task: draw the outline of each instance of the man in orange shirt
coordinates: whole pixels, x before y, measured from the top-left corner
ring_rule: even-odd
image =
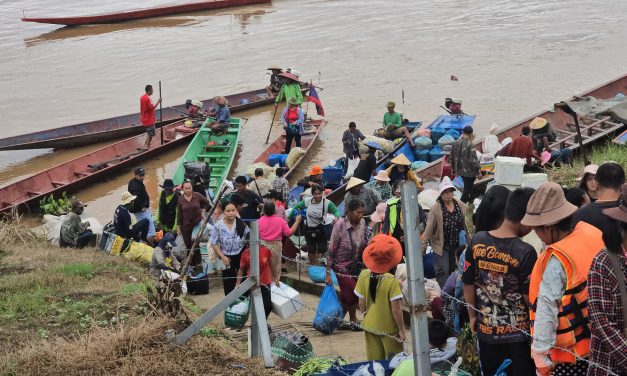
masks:
[[[146,85],[145,89],[145,93],[140,99],[140,104],[141,122],[143,127],[145,127],[147,136],[146,140],[145,149],[149,149],[152,138],[156,135],[155,126],[155,110],[157,106],[161,103],[161,98],[153,105],[150,97],[153,93],[152,85]]]

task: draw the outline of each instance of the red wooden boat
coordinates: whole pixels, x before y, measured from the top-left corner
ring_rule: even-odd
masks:
[[[157,155],[176,146],[191,140],[198,129],[185,127],[184,119],[164,126],[164,143],[160,144],[160,137],[159,132],[153,140],[151,146],[148,150],[139,149],[145,144],[145,135],[139,135],[107,146],[72,160],[37,173],[24,179],[0,188],[0,213],[5,213],[14,208],[21,212],[36,209],[41,199],[51,194],[58,194],[62,192],[72,193],[79,189],[95,182],[125,167],[152,156]]]
[[[0,150],[15,150],[49,148],[69,148],[128,137],[145,132],[141,126],[140,113],[136,113],[116,117],[41,131],[0,139]],[[268,96],[265,89],[261,89],[232,95],[226,97],[229,103],[229,107],[232,114],[272,103],[274,99]],[[163,124],[168,124],[184,118],[187,110],[184,104],[163,108]],[[212,99],[203,100],[204,109],[209,109],[213,104]],[[156,110],[156,119],[160,119],[160,110]],[[303,88],[303,95],[309,89]],[[161,127],[162,123],[157,123],[157,127]]]
[[[209,0],[184,4],[164,6],[150,8],[131,10],[122,12],[70,17],[58,17],[22,18],[22,22],[33,22],[64,25],[69,26],[75,26],[95,24],[105,24],[122,22],[140,19],[170,15],[200,11],[218,9],[248,5],[268,3],[272,0]]]
[[[326,124],[326,120],[322,119],[317,120],[308,120],[305,125],[305,131],[301,136],[301,148],[303,148],[305,152],[297,162],[285,173],[284,177],[288,179],[295,170],[296,170],[307,155],[322,129]],[[266,150],[255,159],[254,163],[262,162],[268,164],[269,164],[269,156],[272,154],[280,154],[284,152],[285,148],[285,134],[282,134],[270,144]]]

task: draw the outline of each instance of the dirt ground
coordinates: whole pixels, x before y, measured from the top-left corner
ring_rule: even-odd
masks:
[[[270,314],[268,321],[271,327],[283,324],[290,323],[299,331],[307,336],[311,342],[316,356],[333,355],[342,355],[349,363],[354,362],[365,361],[366,357],[364,333],[345,330],[339,330],[330,335],[323,334],[313,329],[312,322],[315,315],[315,310],[318,305],[319,297],[311,294],[301,293],[301,299],[306,307],[301,310],[285,321],[273,313]],[[207,310],[217,303],[223,298],[223,293],[222,289],[213,288],[208,295],[201,295],[192,297],[196,304],[203,310]],[[213,321],[210,325],[222,327],[224,325],[223,314]],[[247,324],[246,328],[250,328],[250,319]],[[361,316],[358,312],[358,319],[361,320]]]

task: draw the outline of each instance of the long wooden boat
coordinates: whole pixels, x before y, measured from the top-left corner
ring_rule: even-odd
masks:
[[[315,141],[326,124],[326,120],[322,119],[313,120],[309,119],[305,124],[304,129],[304,133],[301,134],[301,147],[305,152],[284,175],[285,179],[289,179],[300,165],[307,155]],[[272,154],[280,154],[284,152],[285,148],[286,136],[283,134],[276,139],[255,159],[254,163],[262,162],[268,164],[269,164],[269,156]]]
[[[550,145],[554,150],[563,147],[567,147],[575,151],[579,148],[579,144],[576,140],[577,136],[573,117],[559,108],[538,113],[505,128],[497,134],[499,140],[509,137],[513,138],[521,134],[522,127],[529,124],[536,116],[546,118],[558,135],[558,139]],[[582,136],[582,143],[585,148],[597,142],[606,140],[613,134],[624,128],[625,124],[611,120],[609,116],[599,118],[578,115]],[[613,98],[618,94],[627,94],[627,74],[581,94],[573,96],[569,101],[577,101],[584,97],[593,97],[599,99],[608,99]],[[444,159],[440,159],[429,164],[416,172],[424,179],[441,178]],[[478,151],[483,152],[481,139],[475,143]]]
[[[145,143],[145,135],[139,135],[107,146],[82,156],[45,170],[6,186],[0,188],[0,213],[8,212],[14,208],[21,212],[37,209],[40,200],[49,194],[58,195],[64,192],[70,194],[78,190],[102,179],[113,175],[126,167],[180,145],[190,140],[195,133],[197,129],[185,127],[184,119],[164,126],[164,143],[161,145],[159,133],[153,140],[149,149],[142,149]]]
[[[209,0],[207,1],[199,1],[185,4],[164,6],[132,10],[114,13],[106,13],[94,15],[69,17],[58,17],[22,18],[22,22],[34,22],[74,26],[94,24],[102,24],[115,23],[147,18],[200,11],[217,9],[255,4],[270,3],[272,0]]]
[[[144,132],[140,119],[140,114],[137,113],[89,122],[0,139],[0,150],[15,150],[49,148],[69,148],[128,137]],[[226,97],[232,114],[272,103],[274,99],[267,95],[265,89],[261,89],[232,95]],[[163,123],[156,123],[157,127],[169,124],[186,117],[187,111],[184,103],[171,107],[163,108]],[[205,109],[213,107],[213,99],[207,99],[202,101]],[[156,119],[160,119],[160,110],[156,110]],[[308,87],[303,87],[303,94],[307,91]]]
[[[181,159],[173,176],[173,180],[176,185],[181,184],[185,178],[185,162],[204,162],[211,167],[211,176],[208,191],[216,193],[230,172],[234,158],[238,148],[241,126],[241,120],[237,118],[232,118],[227,132],[223,135],[217,135],[212,132],[206,121],[193,138]]]

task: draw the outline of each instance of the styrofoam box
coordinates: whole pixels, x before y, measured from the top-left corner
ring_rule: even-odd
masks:
[[[280,283],[280,287],[278,287],[273,283],[271,286],[271,290],[272,312],[274,313],[283,319],[287,319],[295,313],[303,309],[303,304],[299,292],[284,283]]]
[[[523,169],[526,162],[524,159],[512,157],[502,157],[500,156],[496,158],[494,178],[497,184],[502,185],[521,185],[523,177]]]
[[[530,188],[537,189],[544,183],[548,181],[548,174],[544,173],[526,173],[528,174],[523,174],[522,187],[526,187]]]

